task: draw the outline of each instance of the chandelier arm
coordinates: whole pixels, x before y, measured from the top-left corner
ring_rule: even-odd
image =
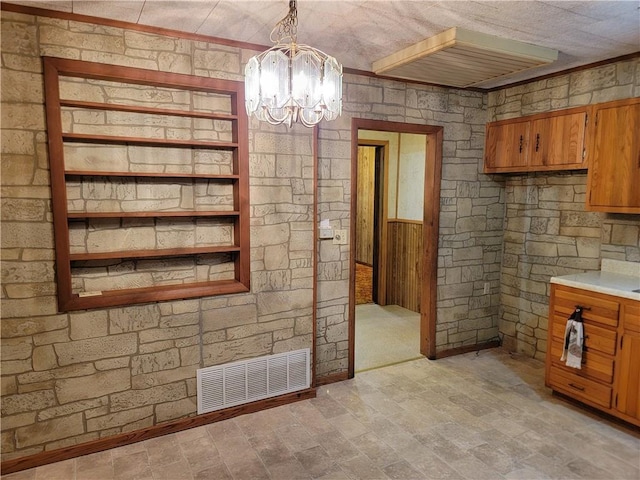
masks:
[[[287,123],[290,127],[292,123],[291,119],[292,115],[290,110],[287,110],[287,114],[284,119],[280,120],[276,119],[272,116],[270,109],[265,106],[264,107],[265,117],[268,123],[272,125],[279,125],[283,123]]]
[[[302,116],[300,116],[299,121],[303,126],[308,127],[312,127],[318,124],[320,122],[311,122],[313,123],[306,122]],[[320,120],[322,118],[321,116]]]

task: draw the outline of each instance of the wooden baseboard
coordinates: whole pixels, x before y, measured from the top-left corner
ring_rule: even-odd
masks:
[[[316,378],[316,387],[319,386],[325,385],[342,381],[349,379],[348,372],[339,373]]]
[[[451,356],[487,349],[500,347],[500,340],[494,340],[485,343],[473,345],[463,346],[441,351],[436,353],[435,359],[439,359]]]
[[[368,267],[373,268],[373,264],[361,261],[356,260],[355,263],[361,265]]]
[[[193,428],[243,415],[311,398],[316,398],[316,388],[310,388],[305,390],[246,404],[192,417],[177,420],[142,429],[88,442],[2,462],[0,468],[3,475],[60,461],[106,450]]]

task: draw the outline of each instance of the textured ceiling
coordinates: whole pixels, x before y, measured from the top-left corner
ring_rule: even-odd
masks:
[[[558,60],[550,65],[492,80],[481,85],[485,89],[640,51],[640,4],[639,0],[621,1],[471,1],[369,0],[298,0],[298,41],[316,47],[337,58],[346,67],[372,72],[373,62],[452,27],[457,27],[559,50]],[[288,12],[288,0],[254,0],[166,1],[156,0],[136,1],[13,1],[7,2],[166,28],[270,46],[269,34],[272,28]]]

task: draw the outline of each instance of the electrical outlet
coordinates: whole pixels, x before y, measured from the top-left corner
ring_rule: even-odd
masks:
[[[336,229],[334,231],[333,244],[340,245],[346,245],[347,243],[347,231],[346,229],[342,230]]]
[[[490,284],[489,282],[485,282],[484,285],[483,294],[485,294],[485,295],[490,293]]]

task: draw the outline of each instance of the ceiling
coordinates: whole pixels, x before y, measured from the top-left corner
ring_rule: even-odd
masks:
[[[477,85],[482,88],[492,88],[551,73],[640,51],[640,4],[639,0],[621,1],[472,1],[450,0],[433,1],[411,0],[298,0],[298,41],[315,47],[335,57],[347,68],[372,72],[374,62],[453,27],[459,27],[481,33],[558,50],[558,59],[550,64],[489,80]],[[9,1],[11,3],[99,17],[270,46],[269,35],[275,24],[288,13],[288,0],[191,0],[169,1],[154,0],[104,1],[57,0],[53,1]]]

